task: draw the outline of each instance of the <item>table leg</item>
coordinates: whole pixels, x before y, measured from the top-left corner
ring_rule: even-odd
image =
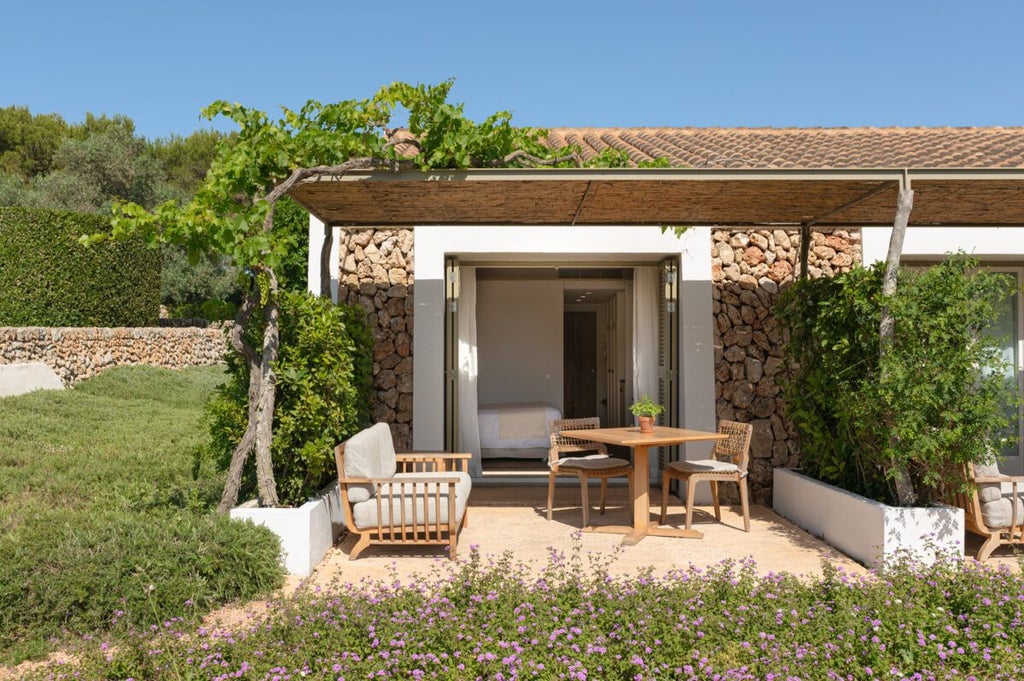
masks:
[[[650,523],[649,518],[649,447],[642,445],[633,447],[633,530],[624,537],[623,543],[627,545],[634,545],[643,539],[647,534]]]

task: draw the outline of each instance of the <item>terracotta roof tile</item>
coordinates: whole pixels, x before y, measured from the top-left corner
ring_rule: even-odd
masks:
[[[1024,127],[919,128],[554,128],[549,130],[548,144],[555,149],[576,144],[587,159],[609,147],[624,150],[634,162],[668,156],[673,166],[722,168],[1024,168]]]

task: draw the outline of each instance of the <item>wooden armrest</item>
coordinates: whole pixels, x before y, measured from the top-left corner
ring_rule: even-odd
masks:
[[[389,484],[401,485],[408,484],[434,483],[441,484],[458,484],[459,477],[449,476],[445,476],[442,472],[435,476],[429,477],[405,478],[345,478],[339,479],[339,483],[344,485],[355,484],[372,484],[376,485]]]
[[[977,476],[973,478],[973,482],[978,483],[1002,483],[1006,482],[1015,483],[1020,483],[1024,482],[1024,476],[998,475],[1000,476]]]

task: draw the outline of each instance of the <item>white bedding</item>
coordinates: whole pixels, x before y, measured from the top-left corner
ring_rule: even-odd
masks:
[[[479,408],[478,415],[481,449],[518,449],[541,448],[545,450],[550,446],[549,425],[551,421],[561,418],[561,412],[550,404],[542,403],[509,403],[511,404],[484,405]]]

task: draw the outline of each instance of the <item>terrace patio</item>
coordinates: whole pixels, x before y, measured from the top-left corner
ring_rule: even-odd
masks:
[[[452,562],[436,547],[370,547],[354,562],[347,558],[355,537],[345,536],[332,548],[306,582],[314,585],[396,577],[404,581],[436,569],[448,570],[469,559],[471,547],[477,547],[484,558],[510,552],[515,559],[539,569],[546,563],[552,550],[568,555],[574,548],[573,536],[579,536],[579,545],[585,566],[591,553],[616,577],[637,576],[650,566],[656,574],[692,566],[703,568],[727,560],[753,559],[758,575],[783,571],[811,578],[819,577],[825,560],[852,574],[864,574],[869,570],[760,504],[751,506],[751,532],[744,532],[739,507],[722,506],[722,523],[716,522],[710,505],[694,509],[694,528],[705,533],[702,539],[648,536],[634,546],[622,546],[622,534],[580,532],[581,520],[579,489],[575,483],[556,488],[554,520],[546,521],[546,488],[541,485],[517,485],[475,484],[470,501],[469,524],[460,534],[458,562]],[[628,524],[626,486],[611,484],[608,489],[608,507],[604,517],[592,510],[593,524]],[[1020,570],[1012,552],[1002,547],[988,562]],[[677,497],[671,496],[668,522],[681,525],[685,506]],[[981,540],[968,534],[967,553],[972,556]],[[660,498],[660,491],[652,487],[652,499]]]

